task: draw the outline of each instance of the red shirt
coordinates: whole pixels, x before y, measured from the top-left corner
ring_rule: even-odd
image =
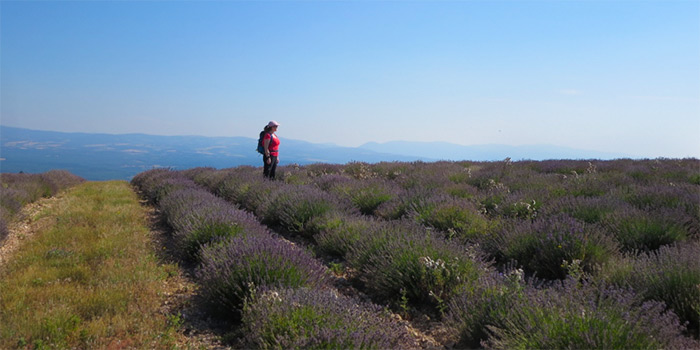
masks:
[[[278,156],[278,151],[280,142],[278,137],[273,133],[266,133],[263,138],[263,142],[265,142],[265,140],[270,140],[268,147],[271,156]]]

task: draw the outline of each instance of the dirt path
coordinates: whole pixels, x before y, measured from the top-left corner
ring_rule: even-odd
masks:
[[[54,224],[56,218],[46,217],[42,217],[39,215],[45,208],[50,208],[59,202],[60,194],[50,198],[42,198],[37,201],[24,206],[12,222],[8,223],[8,236],[0,244],[0,269],[9,261],[14,253],[24,242],[33,237],[36,232],[40,229]]]
[[[165,298],[161,307],[161,312],[172,320],[178,320],[183,337],[180,341],[179,348],[186,349],[226,350],[234,348],[223,343],[221,339],[226,331],[225,325],[209,317],[202,306],[203,302],[198,295],[197,286],[193,277],[194,267],[186,265],[174,256],[176,251],[170,229],[162,221],[161,217],[155,208],[142,201],[142,207],[146,208],[154,247],[161,263],[176,265],[176,269],[170,272],[172,275],[165,282],[162,293]]]

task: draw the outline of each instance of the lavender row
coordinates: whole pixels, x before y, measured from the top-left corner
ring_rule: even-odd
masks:
[[[140,174],[132,181],[150,201],[158,204],[167,223],[173,228],[180,252],[185,257],[199,263],[195,273],[204,299],[209,301],[212,313],[234,320],[240,320],[240,327],[246,336],[242,339],[244,346],[254,348],[285,348],[291,346],[384,348],[388,346],[406,345],[409,338],[405,330],[396,323],[376,312],[376,306],[359,304],[348,298],[328,297],[329,287],[327,270],[307,252],[280,239],[258,222],[254,216],[215,196],[178,172],[160,169]],[[267,296],[270,292],[279,295],[272,304]],[[363,315],[361,320],[355,319],[350,315]]]
[[[234,202],[245,206],[249,193],[265,189],[264,200],[256,201],[260,205],[247,208],[253,210],[264,223],[274,226],[281,226],[284,230],[305,236],[318,243],[319,250],[340,252],[339,257],[346,261],[349,268],[357,272],[355,278],[378,301],[391,304],[397,307],[402,303],[410,303],[414,305],[429,305],[437,315],[460,284],[476,280],[479,274],[492,268],[478,254],[465,250],[462,244],[446,240],[440,233],[435,234],[424,226],[408,220],[394,223],[373,220],[361,215],[361,211],[351,199],[361,193],[359,187],[339,188],[349,183],[320,176],[320,185],[273,182],[252,176],[248,169],[237,169],[218,171],[200,169],[190,171],[188,175]],[[346,224],[351,222],[361,226],[348,232]],[[383,188],[377,183],[370,183],[366,188]],[[244,176],[236,177],[236,172],[242,172]],[[229,175],[220,178],[220,172]],[[219,181],[206,182],[217,177]]]
[[[243,314],[244,333],[244,344],[245,348],[268,349],[396,349],[416,349],[420,347],[401,323],[393,320],[385,310],[375,304],[359,303],[355,300],[330,290],[302,288],[304,289],[274,289],[261,291],[245,306]]]
[[[543,349],[577,348],[586,349],[612,348],[627,349],[656,348],[683,349],[697,348],[700,343],[695,339],[684,335],[686,329],[675,313],[668,311],[662,302],[645,300],[631,291],[600,283],[596,283],[571,277],[545,285],[523,278],[522,270],[512,270],[507,273],[487,276],[474,288],[466,289],[450,303],[450,310],[445,322],[455,331],[458,347],[497,349],[524,348]]]
[[[6,173],[0,174],[0,242],[8,235],[7,223],[14,218],[22,207],[41,198],[51,197],[56,194],[61,190],[78,184],[85,181],[85,180],[66,171],[57,170],[53,170],[41,174],[11,173]]]
[[[370,268],[356,268],[372,260],[362,258],[362,252],[373,251],[373,244],[382,245],[381,225],[400,226],[407,222],[420,223],[437,234],[464,242],[466,246],[477,244],[503,267],[515,261],[528,274],[559,279],[568,277],[572,266],[576,266],[591,279],[600,279],[598,266],[614,264],[624,254],[632,258],[640,250],[649,254],[663,251],[670,243],[680,247],[690,246],[698,240],[698,160],[660,160],[656,161],[575,162],[463,163],[399,163],[331,165],[318,164],[305,167],[283,167],[283,181],[275,184],[259,181],[259,171],[253,168],[218,170],[193,169],[192,173],[213,192],[239,203],[257,203],[247,209],[257,213],[287,184],[296,190],[315,187],[335,196],[336,209],[319,214],[298,231],[313,238],[321,252],[344,257],[348,265],[358,271],[356,278],[381,299],[398,292],[399,300],[388,300],[395,305],[411,299],[444,309],[446,294],[429,290],[427,299],[422,292],[405,286],[400,278],[395,279],[401,287],[392,289],[391,263],[380,264],[380,258],[372,261],[384,275],[374,280],[369,275]],[[692,288],[680,288],[679,295],[643,292],[638,281],[635,292],[650,302],[665,302],[690,327],[686,334],[697,334],[697,312],[693,313],[695,306],[687,300],[697,300]],[[404,261],[399,249],[393,248],[384,250],[377,249],[383,256]],[[687,286],[700,276],[700,270],[692,267],[685,275]],[[421,255],[421,261],[427,266],[441,266],[446,262]],[[652,275],[629,272],[627,279],[653,279]],[[401,277],[412,271],[410,264],[398,264]],[[247,201],[252,193],[264,193],[255,201]],[[617,281],[616,287],[628,288],[630,283]],[[670,271],[674,266],[663,266],[658,269]],[[628,175],[625,168],[635,168]],[[472,275],[478,279],[484,273]],[[680,304],[673,298],[686,301]]]
[[[186,177],[182,173],[165,169],[155,169],[137,175],[132,182],[150,200],[158,205],[165,220],[173,229],[179,255],[198,263],[196,275],[201,284],[203,292],[214,308],[234,315],[240,312],[244,300],[250,296],[251,288],[258,286],[282,287],[319,286],[323,284],[324,271],[321,265],[304,251],[282,241],[256,220],[254,216],[215,196]]]

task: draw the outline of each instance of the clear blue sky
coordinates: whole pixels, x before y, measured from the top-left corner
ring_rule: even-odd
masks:
[[[549,144],[594,150],[619,152],[642,157],[700,157],[700,1],[268,1],[264,2],[230,1],[76,1],[4,1],[0,2],[1,28],[1,125],[56,131],[254,137],[271,118],[280,122],[279,137],[354,147],[370,141],[445,141],[461,144]]]

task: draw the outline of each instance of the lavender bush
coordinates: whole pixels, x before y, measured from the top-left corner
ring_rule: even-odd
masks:
[[[382,179],[368,179],[364,180],[349,181],[342,183],[335,182],[330,190],[330,192],[349,201],[364,215],[372,215],[379,206],[397,196],[399,189],[394,185]]]
[[[35,201],[43,197],[48,197],[53,194],[47,186],[43,184],[41,179],[38,174],[2,174],[0,178],[0,192],[0,204],[11,211],[17,211],[24,205]]]
[[[534,170],[541,173],[553,173],[566,175],[570,175],[574,173],[581,174],[587,173],[590,168],[594,166],[593,161],[585,160],[543,160],[545,161],[531,162],[527,162],[528,166]],[[597,164],[600,162],[594,162]]]
[[[621,210],[625,210],[630,207],[627,203],[611,195],[607,195],[598,197],[576,197],[568,195],[559,198],[542,207],[541,211],[541,215],[545,217],[553,216],[559,213],[565,213],[576,219],[589,224],[593,224],[602,222],[616,212]]]
[[[202,288],[202,294],[210,303],[215,310],[236,314],[242,309],[245,298],[250,296],[251,289],[265,287],[297,288],[301,287],[318,288],[325,284],[327,276],[324,267],[306,252],[291,244],[271,236],[247,236],[234,238],[204,246],[201,252],[201,263],[196,273],[197,278]]]
[[[81,183],[85,181],[84,179],[69,172],[64,170],[51,170],[44,173],[39,174],[40,181],[45,187],[44,196],[51,196],[63,189],[71,187]]]
[[[282,184],[276,181],[271,181],[260,176],[260,174],[249,174],[239,177],[225,180],[221,185],[219,194],[224,198],[239,205],[243,208],[260,216],[264,210],[264,205],[271,199],[273,192],[279,188]]]
[[[218,189],[222,181],[230,175],[228,170],[219,170],[209,167],[198,167],[190,169],[184,170],[180,172],[184,177],[188,178],[197,184],[213,193],[218,194]]]
[[[312,222],[315,231],[320,232],[315,237],[317,245],[317,249],[321,254],[343,258],[347,256],[352,248],[360,241],[366,239],[373,239],[372,237],[377,232],[387,231],[384,228],[392,225],[391,224],[369,217],[362,217],[340,213],[334,215],[330,215],[324,218],[323,222]]]
[[[336,211],[345,212],[350,212],[350,205],[329,194],[309,185],[286,185],[279,188],[269,196],[268,200],[263,204],[262,209],[258,212],[264,223],[271,225],[280,225],[285,229],[291,232],[301,233],[312,236],[318,232],[308,230],[309,223],[314,219]]]
[[[680,349],[698,348],[699,343],[682,335],[684,328],[674,313],[665,311],[664,303],[654,302],[643,302],[631,292],[598,286],[588,283],[580,283],[571,278],[548,288],[540,290],[529,289],[525,298],[512,306],[501,327],[488,327],[491,335],[484,343],[486,348],[499,349],[525,348],[530,349]]]
[[[354,183],[359,180],[354,179],[347,175],[332,173],[334,174],[326,174],[320,175],[314,178],[312,183],[322,190],[327,192],[335,190],[341,193],[344,191],[336,190],[348,188]]]
[[[480,185],[480,193],[476,198],[480,205],[482,212],[491,217],[495,217],[501,215],[501,208],[504,204],[505,199],[511,194],[510,188],[505,184],[496,180],[489,178],[488,182]]]
[[[541,200],[536,200],[534,196],[523,194],[518,192],[516,193],[512,193],[505,197],[497,211],[501,216],[528,220],[532,220],[538,217],[543,203]]]
[[[470,199],[474,199],[477,197],[478,191],[475,187],[470,185],[466,183],[453,183],[445,186],[444,191],[451,196],[457,198]]]
[[[200,216],[209,211],[216,210],[219,208],[235,208],[234,205],[216,196],[210,192],[202,188],[195,187],[177,189],[168,194],[160,203],[159,207],[167,223],[176,231],[181,231],[191,227],[201,221]]]
[[[371,166],[373,172],[378,177],[393,181],[397,180],[399,181],[408,173],[412,170],[412,164],[404,162],[379,162]]]
[[[264,290],[246,302],[242,318],[245,347],[259,349],[368,349],[419,348],[407,333],[405,327],[387,314],[377,305],[362,303],[328,290],[303,289],[278,289]]]
[[[156,204],[169,193],[175,190],[185,188],[197,188],[197,186],[192,180],[185,177],[181,172],[174,171],[167,169],[159,168],[154,169],[138,174],[132,179],[131,183],[142,192],[146,199],[148,199],[151,203]]]
[[[277,180],[284,182],[286,184],[303,185],[307,185],[313,183],[313,177],[305,168],[300,166],[297,164],[291,164],[277,167]]]
[[[452,163],[443,162],[431,163],[416,162],[412,164],[412,170],[396,181],[396,183],[406,190],[424,190],[432,192],[440,191],[447,186],[453,183],[450,179],[450,175],[455,172],[457,167]]]
[[[411,208],[410,217],[418,223],[431,227],[446,233],[452,237],[456,237],[462,240],[470,241],[474,241],[477,237],[491,234],[495,226],[486,218],[481,215],[478,208],[471,202],[467,200],[455,198],[448,195],[437,194],[425,199],[416,201]]]
[[[399,193],[392,199],[379,205],[374,214],[376,216],[386,220],[396,220],[407,217],[411,213],[412,207],[416,204],[433,196],[434,192],[430,190],[421,188],[404,191]]]
[[[38,174],[33,174],[21,173],[17,174],[9,173],[0,174],[0,189],[10,192],[3,192],[0,201],[5,201],[8,197],[12,200],[19,202],[20,206],[33,202],[43,197],[50,197],[56,194],[61,190],[77,185],[85,181],[84,179],[63,170],[52,170],[47,172]]]
[[[369,163],[353,161],[346,164],[342,167],[342,173],[347,175],[355,179],[362,180],[376,177],[379,175],[374,172],[372,167]]]
[[[176,176],[176,172],[172,171],[167,168],[155,168],[140,173],[134,176],[131,181],[132,185],[145,194],[147,194],[149,190],[160,182],[162,178]]]
[[[697,185],[665,183],[656,183],[651,185],[635,185],[627,187],[619,192],[619,196],[631,204],[640,209],[679,208],[683,208],[690,213],[696,213],[700,206],[698,199],[700,196],[700,189]]]
[[[22,207],[24,205],[32,201],[32,197],[25,191],[21,189],[9,188],[0,187],[0,205],[4,210],[8,217],[13,215],[18,212]],[[41,197],[36,197],[35,200]]]
[[[269,234],[266,228],[260,224],[253,215],[237,208],[233,205],[203,189],[185,188],[171,193],[161,200],[160,204],[161,210],[167,221],[175,231],[175,237],[181,251],[187,259],[198,261],[200,247],[207,243],[229,237],[251,235],[264,235]]]
[[[483,273],[476,283],[462,285],[448,304],[448,312],[445,318],[446,324],[452,331],[458,348],[477,348],[489,337],[488,327],[503,328],[510,312],[513,307],[523,302],[527,293],[526,289],[536,288],[533,282],[525,280],[523,271],[519,269],[507,269],[505,273]]]
[[[309,177],[313,177],[312,178],[330,174],[340,174],[344,172],[345,165],[343,164],[313,163],[315,164],[310,164],[303,167]]]
[[[488,267],[476,250],[465,251],[464,247],[435,236],[423,228],[410,225],[403,225],[397,229],[385,229],[371,233],[363,240],[358,241],[351,249],[347,259],[351,267],[359,271],[359,278],[364,284],[369,293],[381,300],[385,300],[397,305],[406,301],[415,305],[430,305],[437,311],[443,311],[447,302],[461,283],[473,283]]]
[[[483,247],[502,263],[506,263],[515,260],[529,273],[536,273],[537,276],[548,279],[562,279],[568,274],[564,264],[579,260],[585,272],[591,272],[596,266],[604,263],[617,252],[617,244],[612,238],[608,236],[596,225],[588,225],[566,215],[559,215],[538,219],[534,221],[512,221],[504,226],[500,233],[483,241]]]
[[[655,251],[627,255],[623,258],[614,260],[605,266],[600,278],[620,287],[631,288],[648,300],[662,301],[680,317],[681,321],[688,323],[689,334],[699,335],[700,329],[700,268],[700,242],[683,242],[662,247]]]
[[[642,210],[634,208],[627,208],[615,212],[604,220],[605,227],[618,242],[624,251],[647,250],[654,250],[664,245],[689,239],[689,228],[685,225],[692,220],[681,208],[670,209],[666,208],[655,210]]]
[[[7,225],[16,217],[23,206],[36,201],[43,197],[50,197],[62,190],[76,185],[85,181],[84,179],[66,171],[58,170],[52,170],[47,172],[39,174],[32,174],[18,173],[20,174],[6,173],[0,174],[0,242],[6,238],[9,232]]]

